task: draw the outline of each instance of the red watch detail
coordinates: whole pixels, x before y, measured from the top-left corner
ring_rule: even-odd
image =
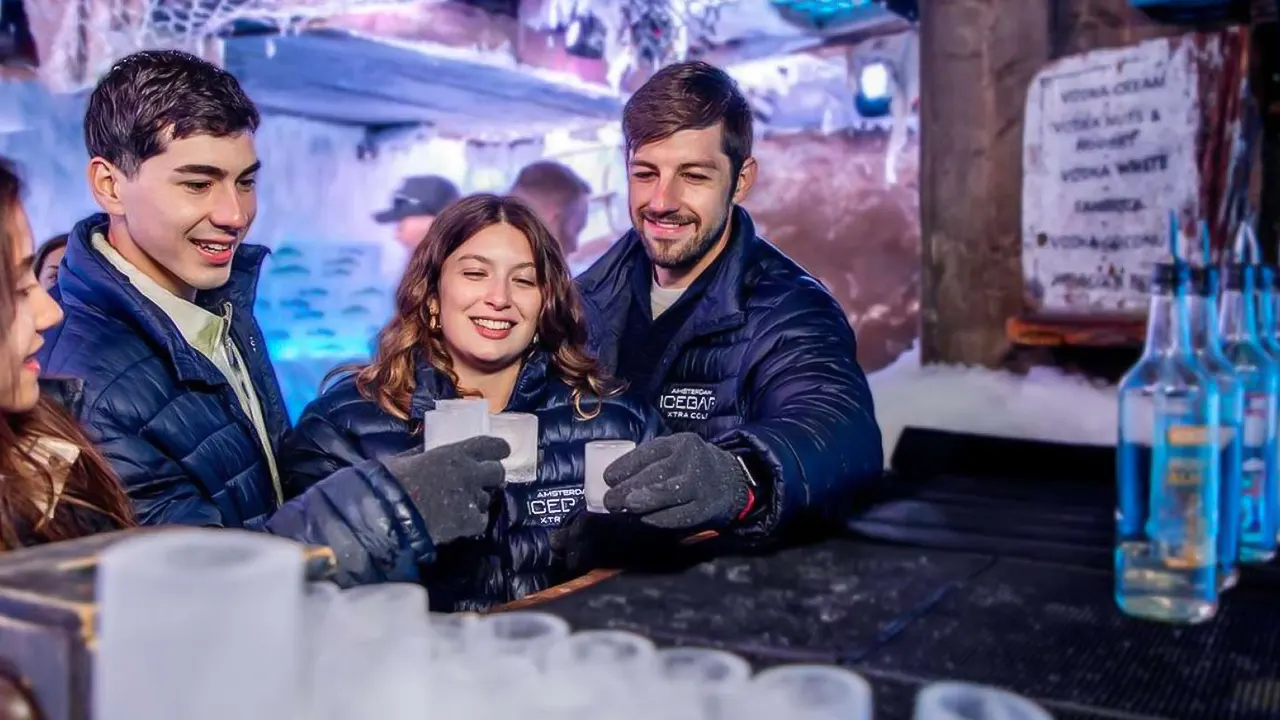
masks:
[[[752,489],[748,486],[747,490],[748,496],[746,506],[741,513],[737,516],[736,521],[740,522],[744,520],[747,516],[754,508],[756,498]]]

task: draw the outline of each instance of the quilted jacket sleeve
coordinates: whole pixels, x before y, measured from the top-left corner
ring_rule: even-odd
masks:
[[[334,398],[322,396],[305,409],[296,426],[288,433],[278,453],[286,504],[267,524],[267,531],[310,543],[326,545],[334,549],[338,564],[337,582],[343,586],[377,582],[399,581],[416,582],[419,578],[418,566],[434,561],[435,549],[423,520],[398,481],[376,459],[367,457],[355,433],[345,430],[341,415],[361,405],[333,402]]]
[[[219,510],[202,490],[198,480],[189,476],[178,462],[164,453],[133,427],[134,423],[113,412],[111,403],[99,401],[81,418],[84,428],[120,479],[132,503],[137,520],[142,525],[174,524],[213,527],[223,527],[223,519]]]
[[[378,582],[415,582],[419,580],[419,565],[434,560],[435,550],[420,516],[399,484],[377,460],[368,460],[339,470],[311,486],[300,495],[287,502],[267,523],[268,532],[312,544],[333,548],[337,562],[336,582],[343,587]]]
[[[871,394],[865,376],[856,359],[856,339],[842,311],[829,295],[817,288],[803,286],[788,293],[765,315],[747,356],[750,421],[711,440],[719,446],[744,456],[763,489],[764,504],[738,532],[747,537],[766,537],[794,524],[799,518],[835,522],[847,514],[850,497],[861,483],[880,475],[883,465],[883,450]]]
[[[283,490],[286,498],[295,497],[340,470],[354,466],[366,460],[357,443],[357,438],[335,426],[314,403],[305,409],[296,426],[287,433],[279,449],[278,465],[282,476]]]

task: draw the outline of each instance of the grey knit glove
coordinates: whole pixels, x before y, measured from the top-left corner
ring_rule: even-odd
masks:
[[[504,471],[499,461],[508,456],[511,451],[506,441],[495,437],[474,437],[462,442],[441,446],[425,452],[398,455],[384,460],[383,464],[405,489],[412,503],[422,516],[431,539],[438,546],[458,539],[483,535],[487,530],[494,490],[500,487],[504,479]]]
[[[611,513],[628,513],[639,516],[642,523],[655,528],[688,530],[724,528],[748,508],[751,495],[747,474],[736,457],[691,433],[681,433],[653,439],[614,461],[604,472],[604,480],[610,487],[604,497],[604,504]]]

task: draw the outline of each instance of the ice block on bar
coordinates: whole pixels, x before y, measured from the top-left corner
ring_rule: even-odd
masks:
[[[299,717],[304,681],[302,626],[305,620],[304,546],[282,538],[236,530],[186,529],[136,536],[105,549],[99,563],[96,590],[100,611],[100,634],[94,665],[94,720],[276,720]]]
[[[342,592],[346,623],[350,624],[349,630],[357,639],[372,640],[402,636],[406,634],[425,635],[428,630],[428,595],[426,589],[419,585],[407,583],[382,583],[351,588]]]
[[[750,690],[745,697],[750,704],[750,712],[758,713],[757,718],[775,717],[780,712],[791,720],[872,720],[872,692],[869,683],[862,677],[850,671],[833,666],[809,664],[779,666],[763,671],[753,679]]]
[[[927,686],[916,695],[915,720],[1053,720],[1048,712],[1026,698],[998,688],[959,682],[937,682]]]
[[[533,611],[519,611],[482,616],[473,631],[474,649],[482,654],[492,656],[508,656],[524,658],[540,665],[553,646],[562,641],[570,634],[570,625],[559,617],[549,613]]]

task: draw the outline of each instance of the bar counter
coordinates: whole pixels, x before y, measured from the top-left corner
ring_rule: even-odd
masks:
[[[1239,586],[1225,594],[1216,618],[1199,626],[1176,626],[1127,618],[1114,604],[1112,562],[1114,498],[1110,451],[969,438],[917,437],[906,444],[923,444],[869,503],[835,537],[746,555],[725,555],[717,540],[694,543],[658,570],[595,573],[503,608],[534,608],[562,615],[576,629],[613,628],[640,632],[660,643],[716,647],[742,654],[758,668],[793,662],[837,663],[861,673],[874,685],[877,720],[909,720],[916,691],[930,681],[952,679],[1001,686],[1038,701],[1059,720],[1177,718],[1226,720],[1280,717],[1280,574],[1275,567],[1246,568]],[[1034,479],[1012,477],[1009,468],[1040,468]],[[939,465],[970,470],[965,474],[938,472]]]

